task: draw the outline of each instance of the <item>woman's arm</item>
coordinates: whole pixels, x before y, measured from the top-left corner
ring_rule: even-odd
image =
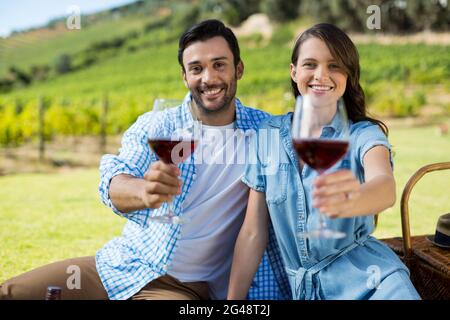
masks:
[[[315,180],[314,185],[315,189],[313,193],[314,199],[313,205],[321,210],[320,211],[332,218],[343,217],[349,217],[365,215],[371,215],[382,211],[394,205],[396,198],[395,181],[390,163],[390,158],[389,150],[383,146],[375,146],[366,153],[363,160],[365,176],[365,183],[361,184],[350,170],[342,170],[329,174],[323,175]]]
[[[245,299],[252,282],[254,276],[261,261],[263,254],[268,242],[268,210],[265,201],[265,194],[251,189],[249,196],[247,209],[245,218],[237,239],[235,246],[233,261],[232,265],[227,299],[232,300],[240,300]]]

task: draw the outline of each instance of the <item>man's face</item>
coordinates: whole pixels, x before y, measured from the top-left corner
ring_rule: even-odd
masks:
[[[184,68],[183,77],[185,84],[191,92],[195,104],[199,110],[204,113],[215,113],[227,110],[233,106],[237,87],[237,81],[242,77],[243,71],[243,65],[240,61],[236,67],[234,64],[233,54],[224,38],[217,36],[204,41],[196,41],[189,45],[183,52],[183,64]]]

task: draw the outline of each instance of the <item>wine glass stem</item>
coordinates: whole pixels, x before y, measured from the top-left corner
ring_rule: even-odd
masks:
[[[174,216],[174,207],[173,200],[172,200],[168,202],[168,216]]]
[[[323,230],[327,229],[327,225],[324,214],[317,208],[317,212],[319,213],[319,229]],[[323,173],[324,172],[320,170],[319,172],[318,170],[318,174],[320,177]]]
[[[319,214],[319,228],[323,230],[327,228],[327,226],[325,218],[323,214],[320,210],[318,210]]]

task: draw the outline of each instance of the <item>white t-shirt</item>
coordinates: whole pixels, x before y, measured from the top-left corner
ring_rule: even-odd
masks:
[[[224,126],[202,126],[202,143],[196,148],[197,176],[183,204],[183,216],[191,220],[182,226],[181,234],[172,263],[168,266],[167,273],[183,282],[202,281],[208,281],[211,299],[226,299],[229,277],[235,243],[238,234],[243,221],[248,197],[248,187],[240,181],[246,165],[236,157],[246,151],[244,134],[239,130],[234,130],[234,123]],[[197,160],[202,152],[202,164]],[[229,134],[235,132],[235,135]]]

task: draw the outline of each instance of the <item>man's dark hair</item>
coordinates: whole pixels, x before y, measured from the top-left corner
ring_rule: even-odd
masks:
[[[183,53],[186,48],[192,43],[198,41],[205,41],[211,38],[218,36],[223,37],[227,42],[229,47],[233,54],[235,67],[240,61],[240,51],[237,39],[231,29],[225,26],[223,22],[215,19],[209,19],[201,22],[191,27],[186,31],[184,32],[179,41],[178,58],[179,63],[184,71],[183,60]]]

